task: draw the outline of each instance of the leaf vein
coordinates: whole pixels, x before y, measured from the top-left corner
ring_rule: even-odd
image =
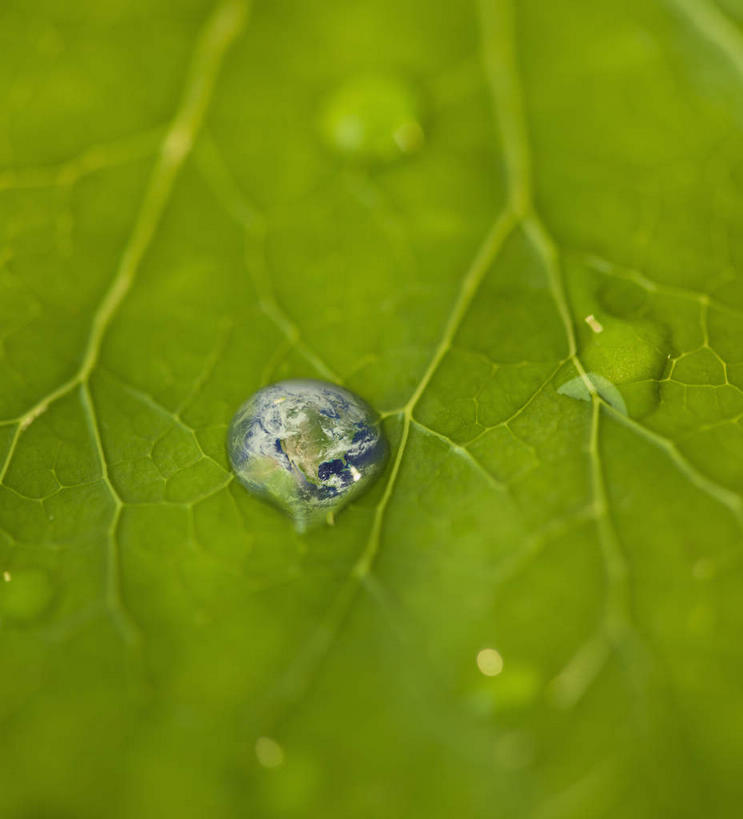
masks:
[[[713,0],[667,0],[670,4],[682,13],[702,37],[721,52],[743,79],[743,37],[738,29]]]

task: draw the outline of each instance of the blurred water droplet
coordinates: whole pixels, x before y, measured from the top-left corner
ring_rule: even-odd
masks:
[[[235,414],[228,432],[228,454],[237,477],[250,491],[273,502],[292,516],[299,532],[319,524],[369,487],[384,468],[388,449],[378,416],[358,396],[334,384],[312,380],[289,380],[265,387],[253,395]]]
[[[422,105],[418,94],[407,82],[390,75],[365,74],[350,79],[327,98],[320,114],[320,128],[323,139],[332,149],[346,156],[364,161],[388,162],[417,151],[423,146]]]
[[[500,674],[503,669],[503,660],[500,654],[495,649],[489,648],[484,648],[478,654],[476,660],[480,672],[486,676],[492,677]]]
[[[18,622],[26,622],[34,620],[44,614],[50,606],[53,596],[53,587],[51,581],[46,573],[40,570],[32,569],[20,569],[3,572],[3,582],[0,586],[0,618]]]
[[[285,757],[283,749],[280,744],[270,737],[263,736],[258,738],[255,744],[255,752],[257,760],[263,767],[270,768],[275,768],[281,766],[284,762]]]

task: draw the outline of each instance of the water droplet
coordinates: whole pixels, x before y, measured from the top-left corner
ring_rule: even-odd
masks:
[[[660,323],[642,319],[628,320],[602,315],[600,321],[592,314],[585,319],[587,326],[580,356],[587,372],[587,376],[596,392],[618,411],[633,417],[642,417],[654,409],[659,401],[659,382],[668,364],[670,341],[668,329]],[[559,393],[580,400],[590,400],[590,391],[582,376],[572,378],[558,388]]]
[[[607,379],[597,373],[589,372],[586,377],[598,395],[623,414],[627,416],[627,408],[621,393],[616,386]],[[575,399],[589,401],[591,400],[591,391],[582,376],[577,376],[559,387],[557,392]]]
[[[233,418],[228,434],[228,453],[237,477],[251,492],[268,499],[289,513],[300,532],[321,523],[368,487],[382,471],[389,450],[378,417],[368,405],[348,390],[330,383],[312,380],[288,380],[261,389],[243,404]]]
[[[478,654],[476,660],[480,672],[486,676],[492,677],[500,674],[503,669],[503,660],[499,652],[491,648],[484,648]]]
[[[367,161],[392,161],[402,156],[412,154],[421,148],[425,137],[422,126],[422,105],[418,94],[412,87],[398,78],[388,75],[366,74],[351,79],[339,87],[325,102],[320,117],[320,131],[325,142],[334,150],[349,157]]]
[[[0,618],[18,622],[28,622],[41,616],[50,606],[53,596],[53,586],[47,574],[41,570],[31,569],[20,569],[2,573],[4,582],[0,585]]]
[[[263,736],[258,738],[255,744],[255,752],[257,760],[263,767],[270,768],[276,768],[280,766],[284,763],[285,759],[284,751],[280,744],[270,737]]]

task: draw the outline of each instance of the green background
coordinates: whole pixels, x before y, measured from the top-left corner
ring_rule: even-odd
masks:
[[[481,0],[292,0],[204,2],[4,0],[0,18],[0,813],[9,819],[308,817],[632,817],[733,817],[743,796],[742,575],[743,464],[743,5],[737,0]],[[343,382],[385,415],[393,456],[379,484],[329,526],[300,537],[285,517],[251,497],[231,479],[224,450],[225,427],[239,403],[266,382],[301,375]],[[333,150],[318,124],[345,83],[371,74],[410,88],[424,140],[405,157]],[[342,102],[383,136],[395,105],[357,92]],[[501,653],[502,673],[482,675],[475,658],[487,646]]]

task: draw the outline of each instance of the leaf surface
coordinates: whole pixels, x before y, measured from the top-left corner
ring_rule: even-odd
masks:
[[[176,3],[5,3],[0,15],[2,121],[0,125],[0,705],[4,817],[452,817],[727,817],[740,805],[743,752],[741,531],[743,526],[743,142],[743,8],[737,0],[445,3],[413,0],[305,3],[180,0]],[[232,479],[223,445],[236,406],[260,386],[282,378],[310,376],[345,384],[384,414],[393,455],[379,484],[328,527],[300,537],[280,513],[252,498]],[[354,92],[332,97],[351,78],[368,76],[356,113],[377,127],[372,157],[334,151],[327,129],[354,107]],[[389,138],[384,125],[410,104],[419,120]]]

